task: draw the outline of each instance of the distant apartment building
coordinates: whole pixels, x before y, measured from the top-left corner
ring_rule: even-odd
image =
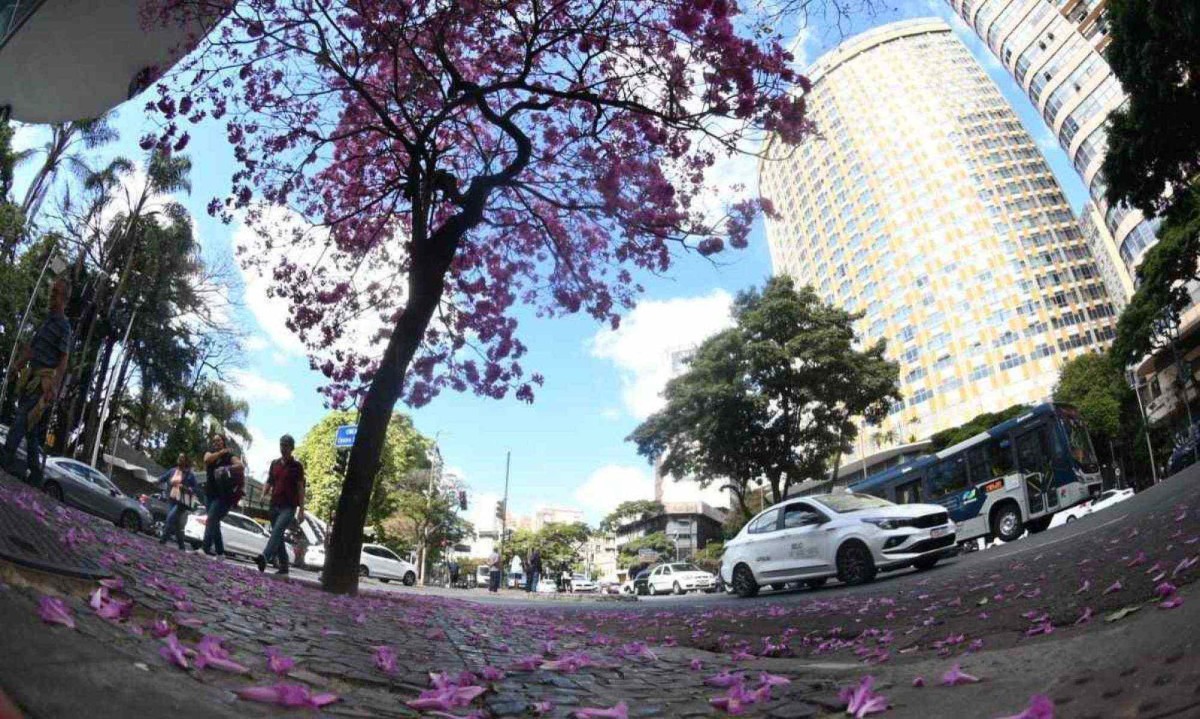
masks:
[[[1134,289],[1135,270],[1147,249],[1155,243],[1158,219],[1147,221],[1138,210],[1122,206],[1109,206],[1104,198],[1105,184],[1101,166],[1107,149],[1106,118],[1128,100],[1102,53],[1109,41],[1107,0],[946,0],[1022,87],[1058,140],[1092,196],[1082,215],[1083,231],[1092,248],[1114,302],[1120,308]]]
[[[727,512],[702,502],[664,502],[664,512],[659,514],[634,521],[618,527],[615,533],[615,545],[618,550],[630,542],[661,531],[672,544],[675,556],[664,559],[687,559],[712,541],[723,540],[722,527]]]
[[[550,524],[571,524],[584,522],[584,516],[582,510],[571,508],[549,507],[535,509],[531,522],[532,531],[538,531]]]
[[[817,60],[807,73],[813,84],[805,99],[820,133],[793,149],[769,142],[760,165],[760,190],[780,214],[766,223],[774,270],[813,286],[826,301],[864,315],[857,328],[865,343],[887,339],[889,356],[899,363],[903,400],[894,405],[881,427],[867,427],[851,461],[922,439],[983,413],[1049,397],[1064,359],[1106,346],[1113,338],[1116,312],[1092,252],[1044,157],[1010,106],[962,42],[942,19],[919,19],[882,26],[850,39]]]

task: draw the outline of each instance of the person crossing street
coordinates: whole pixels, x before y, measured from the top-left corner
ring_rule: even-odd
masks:
[[[197,482],[191,467],[191,460],[183,453],[179,453],[176,467],[169,469],[160,477],[159,483],[166,482],[170,506],[164,524],[160,544],[164,544],[174,536],[178,547],[181,551],[185,550],[183,535],[183,523],[197,489]]]
[[[305,477],[303,465],[293,457],[295,442],[291,436],[285,434],[280,440],[280,457],[271,462],[266,483],[266,490],[270,495],[270,513],[271,529],[270,538],[263,553],[254,558],[260,572],[265,571],[266,565],[274,561],[278,562],[278,574],[287,575],[289,571],[288,555],[284,543],[285,533],[294,521],[303,521],[304,513]]]

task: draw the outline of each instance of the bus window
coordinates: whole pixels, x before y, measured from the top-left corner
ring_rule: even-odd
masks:
[[[1017,451],[1020,468],[1023,473],[1035,473],[1044,474],[1049,472],[1050,456],[1045,440],[1045,432],[1040,428],[1021,435],[1017,441]]]
[[[1089,473],[1098,471],[1098,463],[1086,426],[1077,415],[1067,415],[1063,413],[1060,419],[1066,435],[1067,449],[1074,460],[1084,471]]]
[[[938,498],[956,492],[964,490],[968,485],[967,468],[965,458],[961,455],[956,455],[939,462],[932,474],[932,498]]]
[[[922,503],[922,495],[921,478],[902,485],[897,486],[895,490],[896,496],[896,502],[900,504]]]
[[[1014,470],[1011,442],[1009,438],[1007,436],[989,441],[988,446],[992,477],[999,478],[1011,474]]]
[[[981,445],[970,448],[967,454],[967,459],[969,468],[970,484],[978,484],[984,482],[992,478],[991,469],[986,445]]]

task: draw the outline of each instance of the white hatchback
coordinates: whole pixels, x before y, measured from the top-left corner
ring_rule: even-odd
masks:
[[[691,591],[711,591],[716,585],[715,577],[712,573],[706,572],[691,564],[685,563],[672,563],[660,565],[651,570],[646,582],[648,593],[652,595],[670,592],[678,595]]]
[[[238,555],[248,558],[253,558],[263,553],[270,537],[269,531],[264,527],[246,515],[231,511],[226,514],[222,521],[221,529],[222,541],[227,555]],[[207,514],[193,512],[188,514],[184,527],[185,540],[197,550],[201,547],[207,523]],[[287,550],[291,553],[291,548],[288,544]]]
[[[374,544],[363,544],[359,560],[359,575],[364,578],[376,578],[385,583],[394,580],[399,581],[408,586],[416,584],[417,575],[415,565],[399,557],[390,549],[382,545]],[[308,548],[305,559],[306,566],[323,567],[326,559],[324,547],[318,546]]]
[[[729,590],[743,597],[753,596],[765,585],[777,590],[792,582],[802,582],[811,587],[819,586],[832,576],[849,585],[871,582],[879,571],[912,566],[927,570],[955,549],[956,528],[943,506],[930,504],[897,504],[868,495],[847,492],[791,499],[771,507],[754,517],[725,548],[719,573]]]

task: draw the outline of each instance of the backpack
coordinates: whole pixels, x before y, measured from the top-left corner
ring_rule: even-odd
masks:
[[[230,498],[235,493],[237,486],[237,481],[233,473],[231,466],[227,465],[216,468],[213,472],[212,477],[206,483],[206,493],[211,497],[216,497],[224,499]]]

